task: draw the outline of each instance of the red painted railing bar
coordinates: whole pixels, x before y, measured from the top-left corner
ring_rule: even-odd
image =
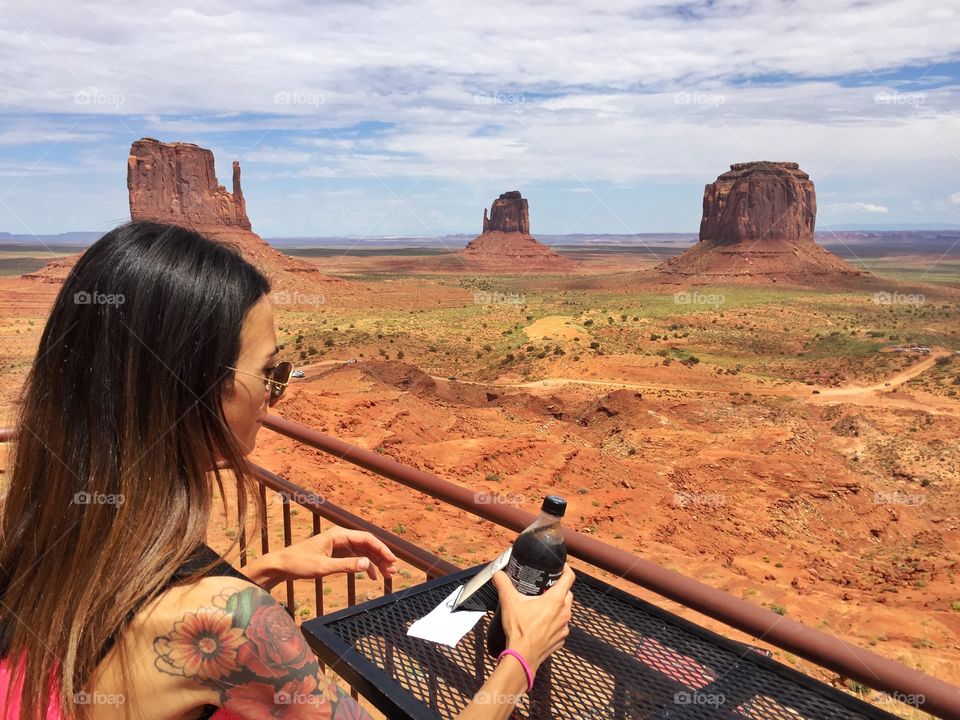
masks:
[[[290,509],[290,498],[286,495],[282,495],[282,502],[283,532],[284,547],[289,547],[292,543],[292,527]],[[287,580],[286,583],[287,606],[290,613],[294,614],[296,609],[295,605],[294,584],[292,580]]]
[[[324,598],[323,597],[323,578],[317,578],[314,582],[315,600],[316,616],[319,617],[324,614],[323,607]],[[320,516],[317,512],[312,512],[312,535],[317,535],[321,533],[321,523]],[[325,663],[318,658],[319,667],[321,671],[325,671]]]
[[[261,546],[261,555],[266,555],[269,551],[269,539],[266,496],[266,486],[262,482],[259,487],[260,493],[260,524]]]
[[[314,582],[316,615],[323,616],[323,578],[317,578]],[[321,533],[321,522],[319,514],[314,512],[312,515],[312,535],[318,535]]]
[[[241,567],[245,566],[247,562],[246,524],[244,516],[240,512],[238,504],[239,545],[239,562]]]

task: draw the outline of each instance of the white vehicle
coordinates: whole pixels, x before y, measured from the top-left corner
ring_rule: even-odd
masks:
[[[303,370],[296,369],[291,372],[291,378],[305,378],[305,374]]]

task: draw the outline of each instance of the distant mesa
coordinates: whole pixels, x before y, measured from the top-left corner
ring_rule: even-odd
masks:
[[[219,184],[216,177],[213,152],[190,143],[163,143],[151,138],[144,138],[133,143],[127,165],[127,182],[131,220],[145,220],[174,224],[199,230],[208,229],[219,231],[230,228],[251,231],[240,182],[240,166],[238,161],[233,161],[232,194]]]
[[[482,231],[484,233],[499,231],[504,233],[517,232],[526,235],[530,235],[528,199],[522,198],[520,191],[509,191],[502,194],[493,202],[489,217],[485,207],[484,211]]]
[[[285,255],[272,247],[252,231],[241,186],[239,162],[233,161],[232,193],[217,182],[213,152],[190,143],[164,143],[152,138],[143,138],[132,143],[127,163],[127,181],[131,219],[173,224],[189,228],[211,239],[231,245],[270,279],[273,291],[311,291],[317,283],[344,282],[340,279],[323,275],[317,267],[305,261]],[[54,261],[39,270],[23,277],[61,283],[79,255]]]
[[[576,268],[577,263],[560,255],[547,246],[539,242],[530,235],[530,227],[528,202],[519,191],[510,191],[502,194],[494,200],[489,212],[484,208],[482,234],[468,243],[459,254],[472,269],[518,272],[566,271]]]
[[[869,273],[856,269],[815,243],[816,198],[814,184],[795,162],[756,161],[734,164],[713,183],[705,186],[699,242],[684,253],[657,266],[655,272],[682,281],[700,284],[728,282],[761,283],[784,281],[792,284],[819,285],[872,277]]]

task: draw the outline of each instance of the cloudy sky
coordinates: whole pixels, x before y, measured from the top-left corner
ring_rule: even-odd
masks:
[[[960,223],[960,6],[938,0],[819,0],[680,2],[593,0],[589,2],[305,2],[301,0],[192,0],[189,7],[133,1],[0,0],[0,230],[19,234],[108,229],[128,217],[125,175],[130,142],[143,136],[196,143],[214,150],[220,181],[229,186],[230,161],[239,158],[253,228],[264,236],[419,235],[479,232],[483,207],[504,190],[519,189],[530,199],[533,234],[697,231],[704,186],[736,161],[795,160],[816,181],[819,228]]]

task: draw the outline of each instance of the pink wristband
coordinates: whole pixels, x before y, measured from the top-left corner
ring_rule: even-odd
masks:
[[[518,651],[508,648],[503,651],[498,657],[498,664],[505,655],[510,655],[516,658],[520,663],[526,675],[528,683],[528,692],[532,690],[534,682],[534,677],[526,661]]]

